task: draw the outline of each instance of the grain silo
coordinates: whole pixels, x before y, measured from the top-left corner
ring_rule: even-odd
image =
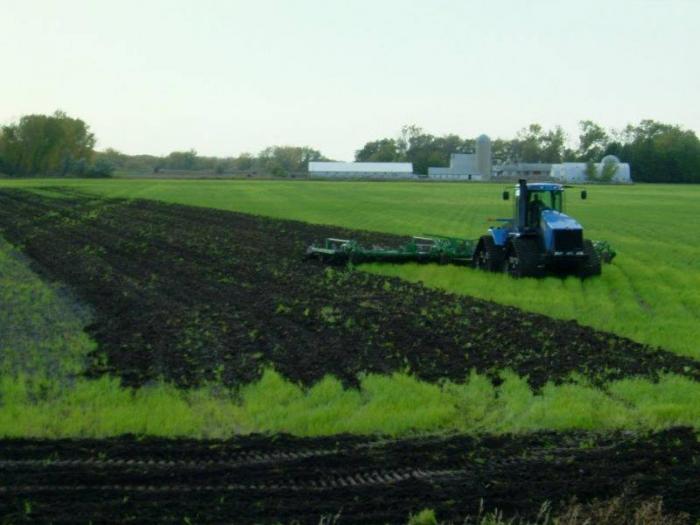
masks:
[[[491,152],[491,141],[487,135],[481,134],[476,140],[475,150],[476,158],[476,167],[483,180],[488,180],[491,176],[492,167]]]

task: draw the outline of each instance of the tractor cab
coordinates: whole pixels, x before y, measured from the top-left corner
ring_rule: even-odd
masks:
[[[563,255],[564,250],[569,255],[583,255],[583,228],[576,220],[564,213],[564,188],[561,184],[553,183],[528,183],[521,179],[515,189],[514,210],[512,220],[508,220],[507,225],[504,229],[507,236],[501,235],[496,244],[504,245],[509,237],[539,237],[541,246],[545,252],[551,255]],[[504,192],[504,199],[508,199],[508,192]]]
[[[514,221],[514,229],[521,232],[538,228],[540,225],[543,212],[548,211],[557,212],[562,215],[564,211],[564,189],[562,185],[553,183],[531,183],[526,185],[519,185],[515,188],[514,211],[513,215]]]

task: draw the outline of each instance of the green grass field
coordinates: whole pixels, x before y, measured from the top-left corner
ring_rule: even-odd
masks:
[[[420,431],[526,431],[541,428],[659,428],[683,423],[700,429],[700,414],[694,400],[700,397],[700,386],[682,378],[667,375],[658,385],[645,380],[626,380],[608,384],[606,393],[585,384],[549,386],[535,396],[523,380],[512,375],[497,389],[481,376],[474,376],[464,385],[423,383],[405,375],[365,377],[359,390],[344,390],[335,378],[327,378],[306,392],[270,371],[257,383],[229,392],[213,384],[194,391],[179,391],[164,383],[136,390],[120,388],[118,381],[107,377],[92,382],[77,377],[81,360],[92,347],[81,331],[90,315],[74,305],[64,290],[40,280],[11,246],[0,243],[0,298],[4,307],[0,327],[17,326],[17,330],[0,334],[1,435],[104,436],[127,432],[164,435],[221,436],[254,431],[285,431],[305,435],[345,432],[381,432],[395,434]],[[364,269],[414,280],[451,291],[486,298],[611,331],[699,359],[700,267],[699,187],[642,185],[629,187],[590,187],[587,202],[569,196],[569,211],[583,223],[590,237],[609,240],[619,252],[614,264],[605,266],[602,277],[583,282],[574,278],[517,281],[460,267],[428,265],[366,265]],[[27,187],[66,185],[112,197],[145,198],[401,234],[429,233],[476,237],[486,230],[488,217],[509,216],[511,204],[500,201],[501,184],[346,183],[254,181],[2,180],[0,186]]]

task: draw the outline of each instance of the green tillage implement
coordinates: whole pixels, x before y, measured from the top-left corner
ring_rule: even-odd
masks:
[[[464,265],[471,265],[478,240],[471,240],[434,235],[414,236],[407,244],[392,248],[379,246],[365,247],[352,240],[347,239],[327,238],[322,245],[310,245],[306,252],[308,257],[315,258],[330,264],[344,264],[348,263],[357,264],[369,262],[388,262],[392,263],[417,262]],[[616,253],[606,241],[593,241],[594,248],[603,262],[611,262]]]

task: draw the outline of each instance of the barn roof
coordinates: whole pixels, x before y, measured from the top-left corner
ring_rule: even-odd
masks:
[[[314,161],[309,163],[309,172],[368,172],[385,173],[389,172],[396,173],[413,173],[413,168],[412,163],[388,162],[334,162]]]

